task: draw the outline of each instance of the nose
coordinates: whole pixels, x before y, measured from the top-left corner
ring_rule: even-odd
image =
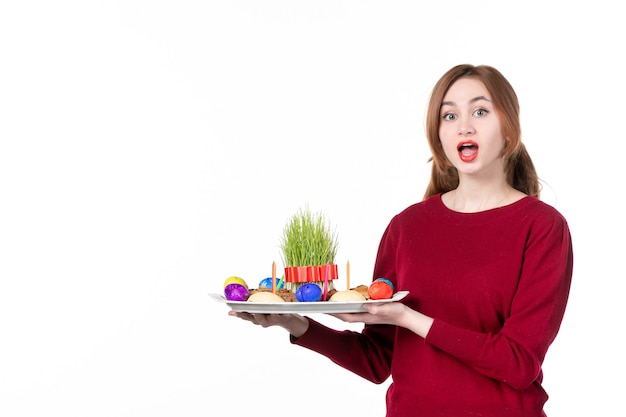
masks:
[[[463,125],[459,126],[458,134],[464,136],[473,134],[475,132],[473,127],[471,125],[467,124],[461,124]]]

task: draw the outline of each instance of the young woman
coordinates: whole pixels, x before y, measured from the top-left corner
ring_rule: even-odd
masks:
[[[540,185],[533,164],[521,140],[518,99],[512,87],[499,71],[489,66],[459,65],[449,70],[434,87],[427,112],[427,136],[432,152],[432,176],[423,201],[407,208],[392,219],[381,239],[373,276],[389,278],[397,290],[408,290],[411,294],[401,302],[367,306],[367,313],[337,314],[345,322],[365,322],[362,332],[333,330],[305,316],[229,313],[265,327],[277,325],[289,330],[291,342],[326,356],[339,365],[375,383],[381,383],[391,376],[392,381],[386,397],[388,417],[431,416],[536,417],[545,416],[543,406],[548,397],[542,386],[542,362],[559,329],[566,308],[573,268],[572,243],[566,220],[557,210],[539,200]]]

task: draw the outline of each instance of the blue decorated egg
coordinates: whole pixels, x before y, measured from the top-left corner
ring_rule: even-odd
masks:
[[[322,289],[316,284],[312,283],[308,283],[299,287],[296,291],[296,297],[298,301],[303,302],[313,302],[320,301],[322,297]]]
[[[267,277],[260,281],[259,286],[260,287],[264,287],[270,289],[272,288],[272,279],[271,277]],[[275,278],[276,291],[277,290],[281,290],[284,286],[284,281],[279,285],[280,280],[279,278]]]

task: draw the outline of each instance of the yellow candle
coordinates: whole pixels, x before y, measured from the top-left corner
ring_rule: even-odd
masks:
[[[346,278],[347,290],[350,290],[350,263],[351,262],[347,261],[346,268]]]

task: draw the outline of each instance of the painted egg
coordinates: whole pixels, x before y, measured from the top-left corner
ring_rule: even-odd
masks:
[[[225,287],[230,284],[236,283],[242,285],[247,288],[248,288],[248,286],[244,279],[240,278],[242,277],[234,276],[229,276],[225,281],[223,285]]]
[[[232,301],[245,301],[248,299],[249,295],[248,289],[243,285],[236,283],[232,283],[227,285],[224,289],[225,299]]]
[[[385,278],[378,278],[374,281],[381,281],[386,283],[391,287],[392,291],[394,290],[394,286],[392,282],[389,280]]]
[[[388,299],[392,297],[393,293],[393,284],[388,280],[379,278],[374,281],[369,287],[368,292],[371,300]]]
[[[322,289],[316,284],[312,283],[308,283],[299,287],[296,291],[296,297],[298,301],[303,302],[314,302],[319,301],[322,297]]]
[[[259,286],[260,287],[264,287],[270,289],[272,288],[272,279],[273,278],[269,277],[260,281]],[[280,280],[279,278],[275,278],[275,283],[277,291],[278,290],[282,289],[284,286],[284,281],[279,285]]]

